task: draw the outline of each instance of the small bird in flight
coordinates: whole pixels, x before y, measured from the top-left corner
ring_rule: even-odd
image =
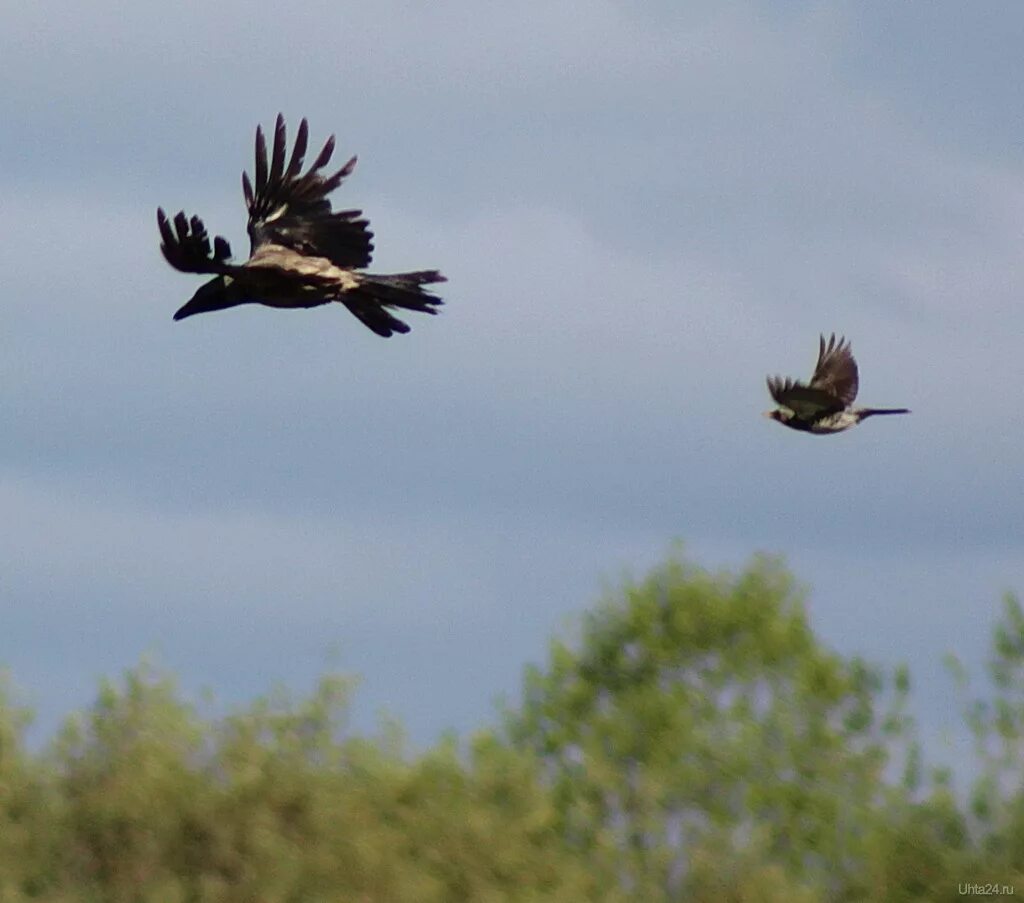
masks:
[[[409,326],[389,312],[396,308],[434,314],[443,301],[422,286],[447,281],[436,269],[381,276],[361,271],[372,261],[372,233],[360,210],[332,211],[328,196],[354,170],[355,156],[333,175],[321,173],[335,150],[333,134],[306,173],[300,175],[308,143],[308,121],[302,120],[286,167],[286,134],[283,116],[277,116],[271,161],[261,127],[256,130],[254,180],[245,171],[241,179],[248,213],[249,259],[240,264],[232,263],[230,246],[222,236],[215,236],[212,247],[202,219],[179,212],[172,222],[161,208],[156,215],[162,240],[161,251],[170,265],[181,272],[214,274],[174,316],[175,321],[196,314],[251,303],[280,308],[308,308],[336,301],[345,305],[364,325],[382,337],[409,332]]]
[[[833,333],[827,343],[821,334],[818,360],[809,384],[776,376],[767,378],[768,391],[780,407],[763,415],[793,429],[818,434],[827,434],[841,432],[874,415],[905,414],[910,413],[908,409],[852,408],[858,392],[858,368],[847,341],[842,337],[837,341]]]

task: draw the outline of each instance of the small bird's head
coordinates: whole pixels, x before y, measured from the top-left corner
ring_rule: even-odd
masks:
[[[233,290],[233,281],[230,277],[222,276],[217,276],[199,287],[194,296],[173,315],[175,321],[200,313],[224,309],[238,305],[243,302]]]

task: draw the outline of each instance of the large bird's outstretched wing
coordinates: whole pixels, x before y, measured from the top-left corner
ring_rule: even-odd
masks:
[[[254,178],[251,182],[247,172],[243,174],[243,189],[249,216],[248,229],[252,251],[266,243],[283,245],[302,254],[325,257],[341,268],[350,269],[367,267],[373,254],[372,235],[360,210],[332,211],[328,197],[354,169],[357,158],[353,157],[332,176],[320,172],[329,162],[334,150],[334,136],[329,137],[322,150],[305,174],[300,175],[308,143],[308,124],[304,118],[300,123],[293,150],[286,166],[286,132],[283,117],[279,114],[276,121],[272,155],[268,163],[267,146],[261,126],[256,130]]]
[[[161,207],[157,209],[158,226],[162,237],[161,250],[169,265],[182,272],[226,274],[233,272],[235,268],[230,264],[231,252],[229,244],[222,236],[215,236],[212,247],[203,221],[197,216],[188,218],[183,211],[174,216],[173,225]]]
[[[834,333],[827,344],[822,334],[819,341],[819,354],[814,373],[809,384],[788,378],[768,377],[767,383],[770,394],[778,404],[791,410],[800,418],[810,420],[844,410],[854,401],[858,390],[858,370],[848,344],[842,337],[837,343]]]

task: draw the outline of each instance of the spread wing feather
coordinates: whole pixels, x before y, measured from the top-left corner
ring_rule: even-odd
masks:
[[[187,217],[183,211],[174,216],[173,225],[162,208],[158,208],[157,214],[158,226],[162,237],[161,250],[169,265],[182,272],[228,274],[236,268],[230,264],[231,251],[228,241],[221,236],[216,236],[211,247],[209,236],[202,220],[197,216]]]
[[[819,356],[810,384],[813,388],[829,394],[844,408],[850,406],[857,396],[859,385],[858,369],[850,348],[849,342],[842,337],[837,341],[833,332],[827,343],[822,334],[819,339]]]
[[[308,143],[308,125],[305,119],[300,122],[294,146],[286,167],[287,141],[283,117],[279,114],[276,121],[272,153],[268,161],[267,144],[261,126],[256,130],[254,178],[251,182],[247,173],[243,173],[243,190],[249,215],[248,229],[252,253],[263,244],[279,244],[303,254],[325,257],[341,268],[365,268],[372,260],[372,233],[360,210],[332,211],[328,197],[355,168],[356,158],[352,157],[335,173],[326,175],[320,171],[329,163],[334,150],[334,136],[330,137],[306,173],[301,174]]]
[[[812,420],[822,416],[842,410],[844,406],[838,403],[832,395],[792,379],[775,376],[767,379],[769,392],[777,404],[792,411],[801,419]]]

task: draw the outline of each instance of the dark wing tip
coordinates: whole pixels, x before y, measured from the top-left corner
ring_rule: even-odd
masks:
[[[292,179],[296,177],[301,170],[308,144],[308,125],[307,121],[304,117],[300,123],[296,136],[295,142],[286,172],[285,178]]]
[[[335,137],[332,133],[328,138],[322,150],[310,168],[311,173],[324,167],[330,160],[335,148]]]
[[[221,236],[215,236],[211,249],[210,236],[202,219],[195,214],[190,218],[181,210],[170,219],[163,208],[157,208],[157,222],[161,237],[160,249],[167,262],[178,271],[193,273],[223,273],[231,256],[230,244]]]
[[[836,334],[832,332],[826,344],[823,333],[820,337],[820,347],[823,354],[828,354],[846,352],[851,352],[851,343],[844,335],[840,335],[837,340]]]
[[[273,150],[269,176],[270,181],[275,183],[280,181],[284,173],[284,161],[286,150],[287,137],[285,123],[282,114],[279,113],[275,125],[275,130]]]
[[[254,181],[257,192],[262,191],[266,185],[267,177],[267,151],[265,138],[261,124],[256,127]]]
[[[780,405],[789,407],[785,397],[787,393],[803,385],[792,378],[785,378],[778,375],[770,375],[766,377],[766,383],[770,394],[775,401]]]

